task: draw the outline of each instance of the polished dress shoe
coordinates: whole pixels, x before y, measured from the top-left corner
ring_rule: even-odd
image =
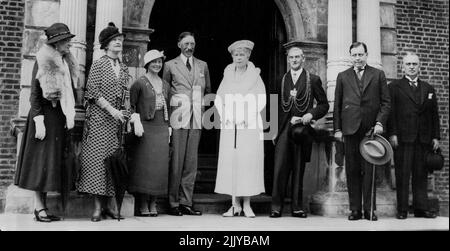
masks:
[[[183,215],[181,211],[180,211],[178,207],[173,207],[169,209],[168,214],[170,215],[177,216],[181,216]]]
[[[306,212],[302,210],[297,210],[299,211],[293,211],[292,213],[292,217],[305,218],[307,218],[307,214]]]
[[[112,219],[119,219],[119,216],[113,212],[109,209],[103,209],[101,213],[101,217],[102,215],[103,219],[107,219],[109,217]],[[124,219],[121,215],[120,218],[120,219]]]
[[[375,213],[374,211],[372,215],[372,220],[370,216],[370,211],[364,211],[364,218],[368,220],[375,221],[379,220],[378,219]]]
[[[181,205],[180,204],[179,209],[183,215],[190,215],[199,216],[203,214],[199,211],[194,210],[192,207],[183,205]]]
[[[396,218],[399,219],[404,220],[402,219],[407,219],[407,212],[405,211],[399,211],[401,212],[397,212]]]
[[[359,211],[351,211],[351,213],[348,217],[348,220],[353,221],[362,219],[362,213]]]
[[[156,211],[150,211],[149,214],[150,217],[157,217],[158,216],[158,212]]]
[[[281,213],[281,212],[274,210],[272,210],[269,216],[271,218],[280,218],[282,216]]]
[[[414,213],[414,217],[427,218],[435,218],[438,216],[433,212],[421,210],[415,210]]]
[[[45,216],[42,216],[38,214],[41,212],[46,210],[44,209],[36,210],[35,208],[34,213],[34,217],[35,215],[34,219],[39,222],[45,222],[47,223],[53,221],[47,216],[49,215]]]

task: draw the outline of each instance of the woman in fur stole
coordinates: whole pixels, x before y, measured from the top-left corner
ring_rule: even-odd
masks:
[[[61,191],[61,180],[65,142],[68,131],[74,127],[75,109],[75,95],[74,86],[78,78],[78,64],[69,49],[71,40],[75,35],[71,34],[67,26],[61,23],[56,23],[45,30],[47,41],[40,49],[35,57],[37,61],[33,70],[30,99],[31,107],[27,121],[27,125],[22,140],[17,165],[15,184],[22,188],[35,191],[35,206],[34,213],[36,221],[43,222],[59,221],[60,217],[49,214],[46,204],[46,194],[50,191]]]

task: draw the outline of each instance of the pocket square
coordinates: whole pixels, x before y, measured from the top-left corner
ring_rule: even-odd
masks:
[[[433,93],[429,93],[428,95],[428,99],[432,99],[433,97]]]

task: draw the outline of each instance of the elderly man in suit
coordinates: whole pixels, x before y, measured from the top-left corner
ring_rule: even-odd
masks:
[[[171,87],[171,113],[170,124],[173,129],[171,144],[172,144],[172,156],[169,174],[169,201],[170,207],[169,214],[179,216],[184,214],[191,215],[201,215],[201,212],[194,210],[192,206],[193,193],[197,170],[198,149],[201,133],[202,123],[202,113],[203,109],[202,102],[204,95],[211,92],[210,79],[208,67],[207,63],[194,57],[195,46],[196,44],[194,34],[190,32],[184,32],[179,35],[178,46],[181,51],[180,56],[165,63],[163,74],[163,79],[170,83]]]
[[[402,79],[393,81],[389,86],[392,103],[392,108],[388,123],[388,133],[390,136],[390,141],[395,151],[395,167],[397,198],[397,219],[406,219],[408,210],[409,186],[409,181],[412,173],[412,184],[414,217],[435,218],[436,214],[429,211],[428,204],[427,188],[428,174],[427,170],[424,166],[424,153],[432,149],[436,151],[439,147],[440,130],[436,91],[429,83],[422,81],[419,77],[420,61],[418,55],[409,52],[403,59],[403,68],[405,75]]]
[[[310,123],[323,117],[328,112],[329,106],[326,94],[322,86],[322,82],[318,76],[309,73],[303,66],[305,61],[305,57],[301,48],[295,46],[289,49],[287,57],[290,67],[290,69],[282,78],[278,93],[281,105],[279,106],[278,121],[278,135],[274,141],[275,145],[275,154],[274,177],[270,218],[281,218],[283,203],[290,174],[292,187],[291,198],[291,214],[293,217],[306,218],[307,214],[303,209],[303,179],[306,163],[310,161],[312,145],[312,128],[310,128]],[[302,138],[301,142],[296,142],[291,138],[290,129],[300,123],[311,131],[306,132],[306,136]],[[315,99],[318,105],[313,106]]]
[[[336,83],[334,109],[334,127],[336,140],[344,142],[345,162],[346,174],[350,206],[351,213],[348,218],[350,220],[358,220],[363,217],[362,210],[364,208],[364,218],[370,220],[370,216],[371,202],[375,211],[376,207],[376,201],[375,190],[373,196],[373,201],[371,201],[371,192],[372,178],[371,165],[363,159],[359,151],[359,145],[362,139],[373,129],[374,134],[382,134],[387,123],[390,109],[390,97],[384,72],[368,65],[367,64],[368,53],[366,44],[359,42],[355,42],[350,47],[350,55],[354,66],[338,74]],[[377,220],[375,213],[372,218],[373,222]],[[361,205],[364,200],[364,206]]]

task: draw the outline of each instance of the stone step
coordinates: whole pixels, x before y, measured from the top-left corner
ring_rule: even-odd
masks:
[[[348,194],[344,192],[339,193],[316,193],[307,201],[305,201],[305,207],[310,214],[334,217],[340,217],[348,215]],[[32,214],[34,207],[34,192],[21,189],[15,186],[9,186],[6,198],[6,205],[5,212],[10,213],[19,213]],[[194,196],[194,207],[206,214],[221,214],[228,210],[231,204],[231,196],[211,193],[203,194],[197,192]],[[66,216],[71,218],[84,217],[90,217],[93,211],[94,203],[94,198],[89,195],[82,195],[76,192],[71,192],[69,198],[66,210]],[[395,216],[396,210],[395,192],[390,191],[377,191],[377,214],[380,216],[387,216],[391,217]],[[268,215],[270,211],[271,196],[264,194],[252,197],[252,208],[256,214],[264,215]],[[135,216],[135,197],[127,193],[122,204],[121,214],[126,217]],[[51,212],[53,212],[59,215],[63,215],[59,194],[53,193],[48,193],[47,204]],[[158,198],[158,211],[163,214],[167,212],[168,208],[168,202],[166,197]],[[433,211],[439,212],[439,203],[437,198],[430,195],[430,204]],[[290,211],[290,200],[286,198],[283,214],[289,215]]]

